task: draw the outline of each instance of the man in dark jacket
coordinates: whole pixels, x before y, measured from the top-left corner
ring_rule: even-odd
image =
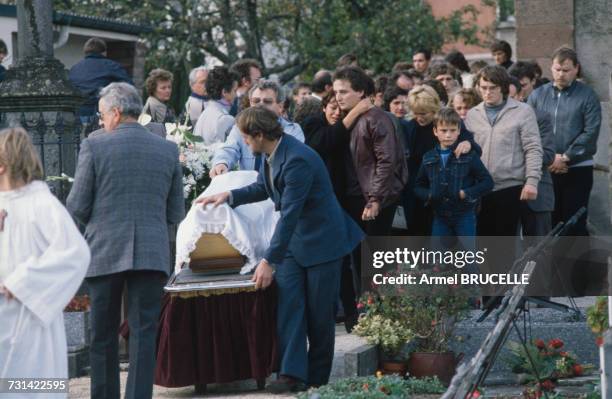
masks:
[[[590,87],[576,80],[580,68],[576,52],[569,48],[561,47],[552,56],[552,69],[553,81],[538,88],[528,97],[528,103],[538,110],[548,114],[552,122],[556,151],[555,159],[549,169],[552,175],[555,194],[555,209],[552,216],[552,226],[561,221],[566,221],[581,207],[587,207],[593,183],[593,156],[595,152],[601,124],[601,106],[596,94]],[[585,215],[576,224],[571,235],[588,235]]]
[[[73,66],[69,72],[69,78],[73,85],[87,98],[79,110],[79,115],[83,124],[89,124],[95,127],[96,125],[94,120],[96,115],[100,89],[114,82],[125,82],[133,84],[131,79],[121,65],[114,61],[106,58],[106,44],[101,38],[93,37],[86,42],[83,48],[86,57]]]

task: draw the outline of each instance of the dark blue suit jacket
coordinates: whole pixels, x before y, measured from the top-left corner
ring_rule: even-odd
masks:
[[[334,194],[328,172],[322,160],[315,151],[291,136],[284,134],[276,150],[272,163],[274,187],[270,187],[267,176],[267,161],[261,163],[257,182],[243,188],[232,191],[232,206],[261,201],[270,198],[274,201],[276,210],[280,210],[281,216],[276,226],[270,245],[265,254],[265,259],[272,264],[280,265],[288,251],[300,265],[307,267],[341,258],[352,251],[360,242],[364,234],[354,221],[342,210]]]

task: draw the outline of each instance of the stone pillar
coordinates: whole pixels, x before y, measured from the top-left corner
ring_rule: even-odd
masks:
[[[0,83],[0,127],[21,125],[30,133],[42,159],[46,176],[65,173],[73,177],[76,164],[76,159],[80,141],[80,124],[76,116],[76,111],[83,99],[80,93],[70,83],[65,69],[62,63],[53,57],[52,0],[17,0],[19,58],[7,72],[5,80]],[[62,199],[67,195],[68,187],[63,183],[56,182],[52,187],[57,195]]]

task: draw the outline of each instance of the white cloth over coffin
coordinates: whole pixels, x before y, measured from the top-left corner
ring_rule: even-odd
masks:
[[[5,209],[8,214],[4,224],[4,231],[0,233],[0,281],[14,294],[15,299],[8,300],[0,294],[0,378],[68,378],[67,347],[63,317],[63,310],[80,286],[90,261],[89,249],[68,213],[43,182],[35,181],[19,189],[0,193],[0,209]],[[67,397],[66,394],[0,394],[0,398],[50,398]]]
[[[270,199],[256,203],[243,205],[233,209],[226,203],[215,208],[209,204],[205,210],[199,205],[192,206],[183,222],[179,225],[176,242],[176,252],[175,273],[179,273],[182,266],[190,261],[189,255],[196,247],[197,242],[203,233],[222,234],[234,248],[248,259],[241,270],[241,275],[251,272],[263,257],[265,251],[268,247],[280,213],[274,211],[274,204]],[[198,197],[203,197],[243,187],[255,182],[257,179],[258,171],[233,171],[214,177],[209,187]]]

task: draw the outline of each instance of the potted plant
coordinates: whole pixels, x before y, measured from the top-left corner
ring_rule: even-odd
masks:
[[[467,313],[469,308],[467,297],[453,291],[453,287],[449,287],[447,292],[437,286],[430,296],[408,296],[409,304],[406,309],[406,322],[413,332],[415,337],[414,341],[416,345],[415,349],[410,355],[408,366],[409,375],[419,378],[436,376],[444,383],[448,385],[454,374],[457,366],[464,354],[457,355],[448,348],[455,337],[455,331],[457,324]]]
[[[603,343],[603,333],[609,328],[608,315],[608,297],[598,297],[594,305],[588,307],[586,313],[587,319],[587,323],[591,330],[596,336],[596,344],[601,347]]]
[[[385,373],[395,373],[403,376],[406,371],[406,356],[402,350],[413,338],[413,333],[404,323],[402,315],[404,307],[402,298],[367,295],[357,306],[364,311],[360,316],[358,322],[353,331],[357,335],[365,338],[368,343],[379,348],[381,367]]]

